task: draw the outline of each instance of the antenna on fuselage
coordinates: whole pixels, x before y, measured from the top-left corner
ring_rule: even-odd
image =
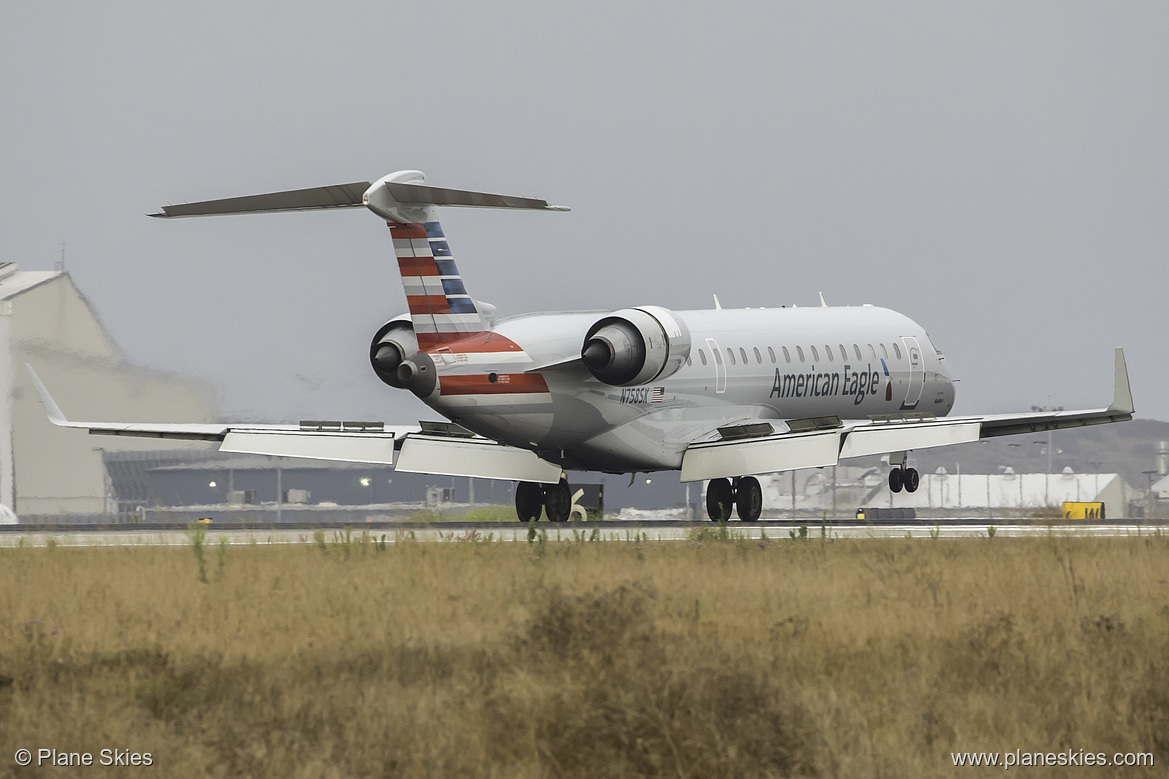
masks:
[[[722,307],[718,298],[716,294],[712,294],[714,302],[715,310],[721,310]]]
[[[822,292],[819,293],[820,304],[821,302],[821,307],[828,307],[828,305],[826,301]]]

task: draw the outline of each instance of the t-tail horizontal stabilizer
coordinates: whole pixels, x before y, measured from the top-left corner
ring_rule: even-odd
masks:
[[[400,223],[426,222],[425,208],[437,206],[568,211],[566,207],[552,205],[541,199],[436,187],[426,184],[425,175],[418,171],[398,171],[373,182],[360,182],[164,206],[160,212],[149,216],[165,218],[320,210],[365,206],[387,220]]]

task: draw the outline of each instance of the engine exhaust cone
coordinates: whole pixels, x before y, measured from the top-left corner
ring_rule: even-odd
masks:
[[[613,358],[613,352],[609,345],[602,340],[594,338],[588,342],[582,352],[582,360],[588,368],[595,370],[602,370],[610,364]]]
[[[397,346],[391,343],[387,343],[382,345],[378,348],[374,358],[376,365],[383,371],[388,374],[394,374],[402,361],[403,355]]]
[[[420,398],[424,398],[432,394],[437,384],[437,376],[434,363],[430,356],[424,352],[418,352],[400,363],[396,370],[397,379],[405,388],[411,391]]]

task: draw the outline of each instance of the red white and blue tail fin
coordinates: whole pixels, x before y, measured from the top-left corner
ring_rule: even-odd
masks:
[[[420,349],[428,349],[488,329],[488,322],[467,293],[439,221],[401,224],[389,221],[389,227],[413,326]]]

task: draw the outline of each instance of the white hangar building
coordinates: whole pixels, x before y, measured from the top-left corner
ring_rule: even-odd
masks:
[[[81,431],[57,428],[49,422],[24,365],[31,364],[69,418],[90,421],[214,421],[216,400],[210,384],[133,365],[106,332],[90,304],[65,271],[20,271],[15,263],[0,263],[0,521],[14,521],[13,512],[23,519],[69,515],[99,515],[110,511],[109,490],[102,452],[183,448],[183,442],[92,436]],[[194,442],[187,446],[207,448]]]

